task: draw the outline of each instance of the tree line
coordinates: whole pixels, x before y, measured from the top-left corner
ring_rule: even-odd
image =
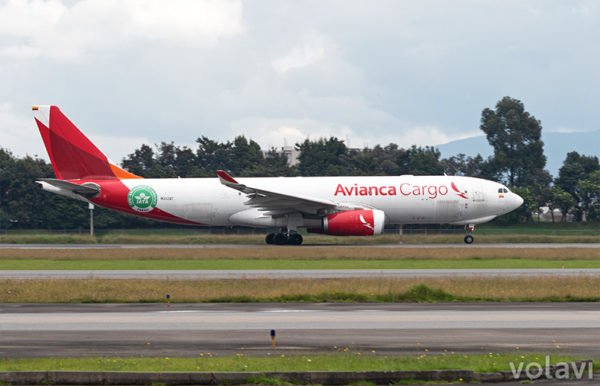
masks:
[[[370,175],[463,175],[501,181],[526,200],[521,208],[496,220],[505,223],[533,221],[532,213],[544,206],[572,214],[576,221],[600,221],[600,165],[597,157],[581,155],[574,151],[568,154],[555,179],[545,168],[546,160],[541,139],[542,123],[526,111],[522,102],[505,96],[493,109],[483,109],[480,126],[494,150],[493,155],[485,159],[479,154],[473,157],[459,154],[443,159],[439,150],[431,146],[403,148],[394,143],[361,149],[349,149],[343,141],[334,137],[308,140],[295,145],[300,154],[297,165],[289,166],[286,155],[274,149],[264,152],[256,142],[243,136],[236,137],[233,141],[219,142],[203,136],[196,140],[196,149],[164,142],[154,146],[142,145],[122,160],[121,166],[132,173],[148,178],[189,177],[214,177],[216,170],[223,169],[235,176],[297,176]],[[85,204],[46,192],[34,183],[40,177],[55,177],[51,165],[43,160],[30,157],[17,158],[7,149],[0,148],[0,229],[20,228],[74,229],[87,226],[88,212]],[[98,228],[161,227],[166,224],[98,208],[95,212],[95,223]],[[566,221],[566,216],[562,216],[558,221]]]

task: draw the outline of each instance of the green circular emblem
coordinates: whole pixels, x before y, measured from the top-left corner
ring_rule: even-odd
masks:
[[[140,185],[135,187],[130,190],[127,197],[129,206],[134,210],[140,212],[149,212],[156,206],[157,202],[157,195],[155,191],[152,187],[144,185]]]

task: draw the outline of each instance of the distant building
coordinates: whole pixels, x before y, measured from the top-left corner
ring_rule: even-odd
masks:
[[[562,222],[562,212],[558,209],[554,209],[552,212],[549,207],[545,206],[540,208],[539,207],[540,211],[534,211],[533,214],[534,217],[539,218],[543,220],[550,221],[552,220],[552,215],[554,215],[554,222]],[[567,213],[566,222],[572,222],[575,220],[575,216],[571,213]]]
[[[296,146],[285,146],[283,147],[282,148],[282,152],[287,156],[288,162],[288,166],[294,166],[298,164],[301,152],[294,147]]]
[[[296,146],[284,146],[276,152],[280,153],[284,153],[287,157],[287,162],[288,166],[296,166],[299,162],[299,157],[301,152],[294,147]],[[356,148],[348,148],[348,153],[361,153],[364,149]],[[266,156],[268,152],[263,150],[263,154]]]
[[[299,157],[301,153],[299,150],[298,150],[293,146],[283,146],[279,150],[275,150],[280,154],[285,154],[287,158],[287,162],[288,166],[294,166],[298,164],[299,162]],[[271,149],[267,150],[263,150],[263,155],[266,157],[268,153]]]

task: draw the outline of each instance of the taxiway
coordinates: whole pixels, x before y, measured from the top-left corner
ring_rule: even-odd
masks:
[[[426,277],[535,277],[545,276],[562,277],[600,276],[600,269],[596,268],[580,269],[543,269],[529,268],[527,269],[374,269],[314,270],[310,269],[302,270],[0,270],[0,279],[125,279],[169,279],[174,280],[223,279],[281,278],[313,278],[317,279],[336,278],[353,278],[357,277],[370,278],[403,278]]]
[[[395,248],[422,248],[429,249],[466,248],[502,248],[507,249],[572,248],[600,248],[600,243],[507,243],[485,244],[476,244],[468,245],[460,243],[446,244],[405,244],[401,243],[391,244],[304,244],[301,246],[283,246],[285,248],[298,248],[345,247],[349,248],[358,247]],[[263,244],[0,244],[0,249],[113,249],[118,248],[129,249],[152,248],[183,248],[187,249],[218,248],[243,248],[272,247],[276,248],[281,246],[270,246]]]
[[[168,356],[229,355],[239,353],[263,355],[327,353],[346,350],[351,352],[410,355],[414,354],[524,352],[550,352],[598,357],[600,353],[600,305],[593,303],[478,303],[472,304],[451,303],[447,304],[174,304],[169,307],[163,304],[36,305],[0,304],[0,357],[90,356]],[[273,329],[277,334],[277,346],[272,349],[269,332]]]

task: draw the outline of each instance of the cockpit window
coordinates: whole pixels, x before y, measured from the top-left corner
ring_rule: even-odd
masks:
[[[498,189],[498,193],[507,193],[510,191],[506,188],[502,187]]]

